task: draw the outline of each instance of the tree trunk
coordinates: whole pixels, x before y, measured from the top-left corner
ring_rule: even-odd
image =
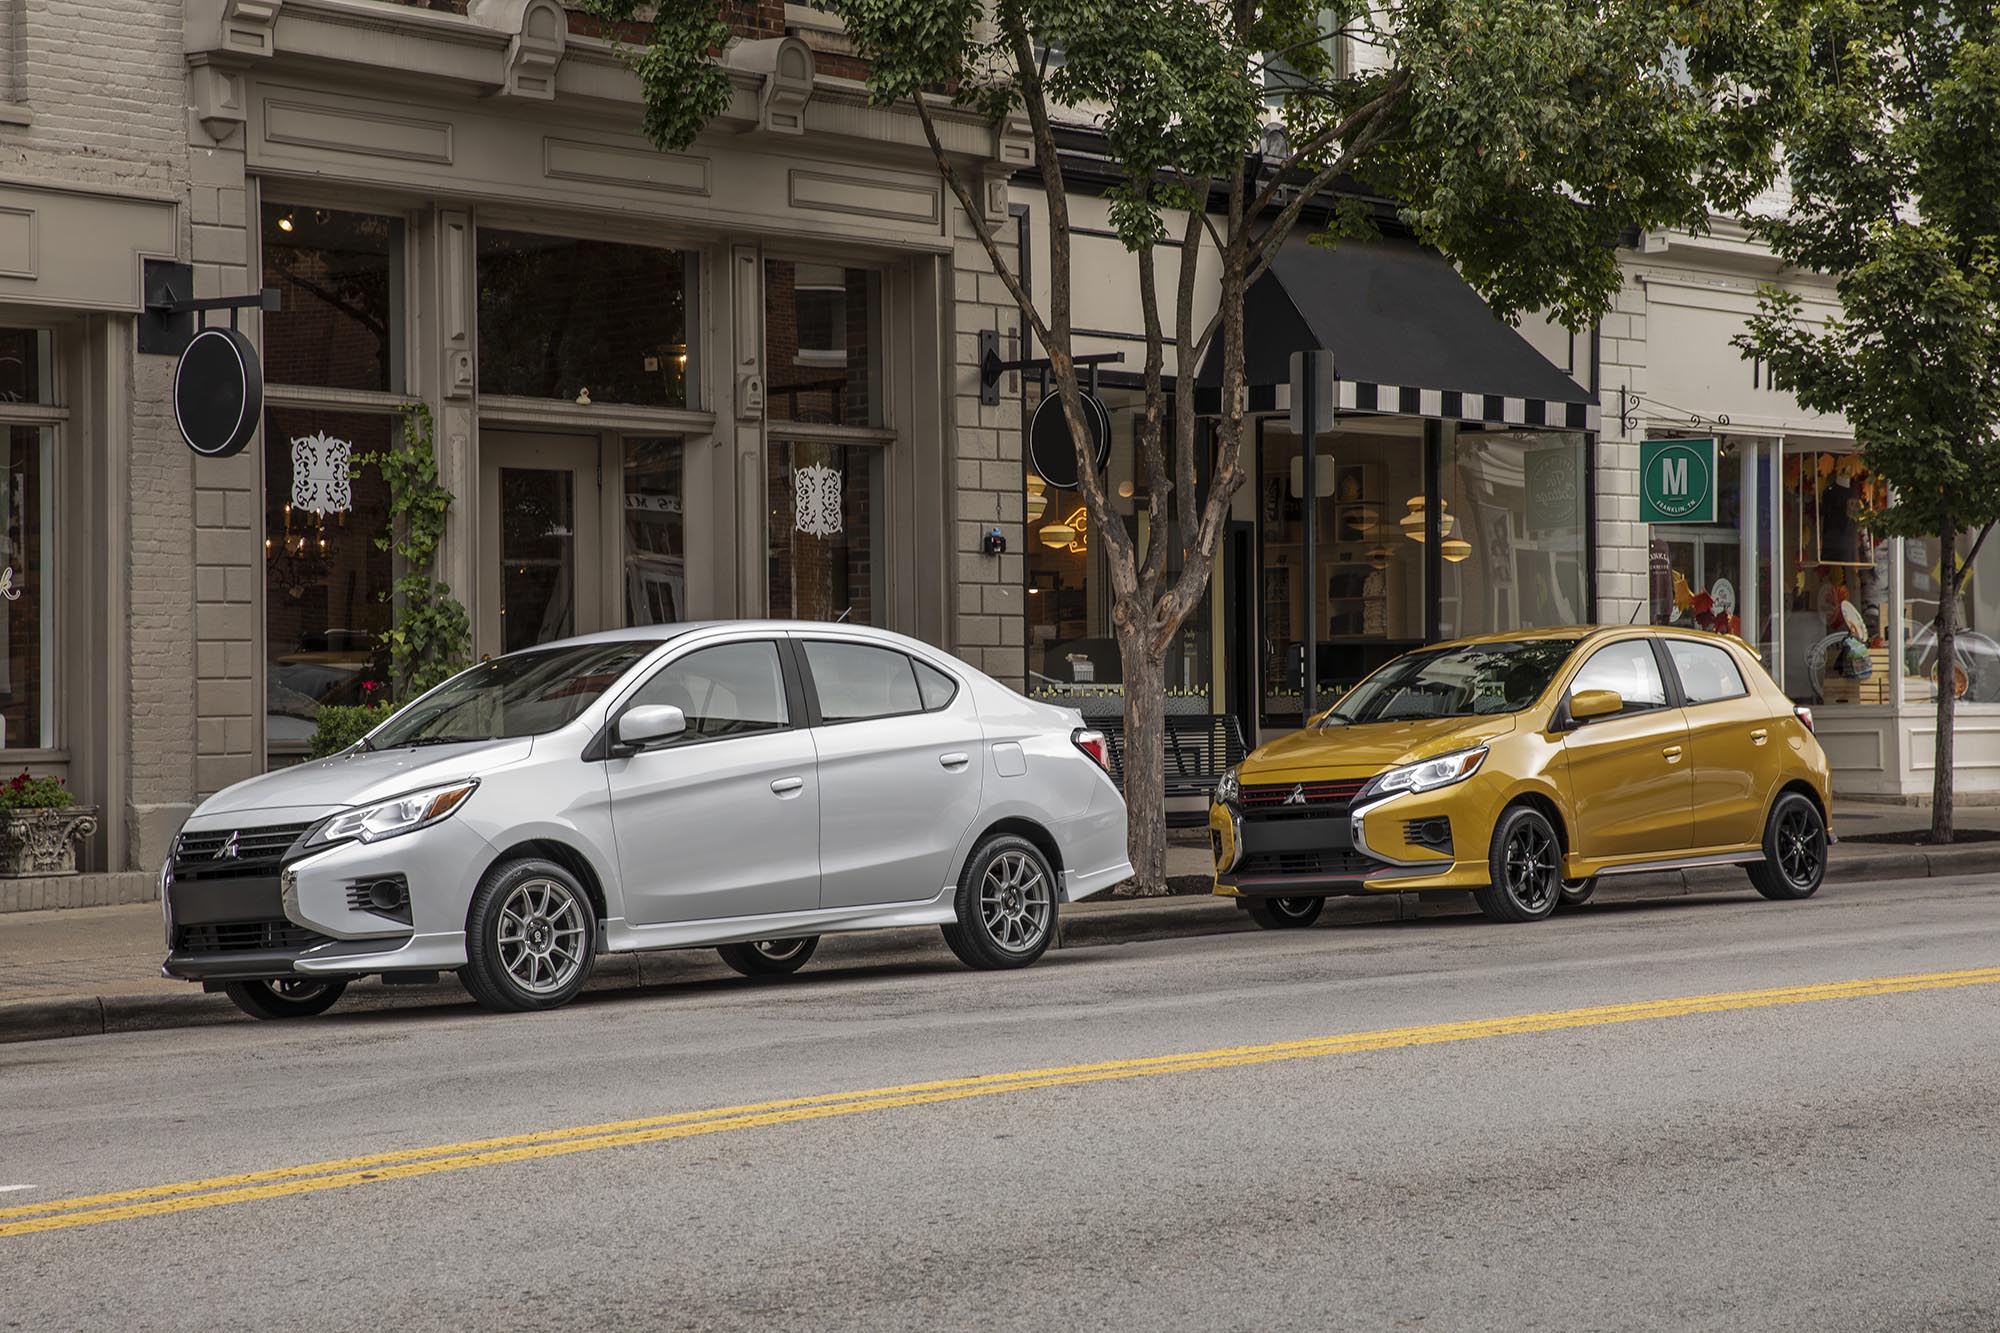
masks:
[[[1123,671],[1125,750],[1123,770],[1124,794],[1128,810],[1128,854],[1134,868],[1134,878],[1120,893],[1132,896],[1155,896],[1167,893],[1164,773],[1164,650],[1154,651],[1154,637],[1139,631],[1118,634]]]
[[[1937,641],[1937,695],[1932,798],[1933,808],[1930,841],[1934,844],[1948,844],[1954,840],[1953,800],[1954,734],[1956,659],[1955,649],[1957,600],[1962,572],[1955,552],[1956,530],[1948,530],[1941,534],[1941,600],[1935,624]]]

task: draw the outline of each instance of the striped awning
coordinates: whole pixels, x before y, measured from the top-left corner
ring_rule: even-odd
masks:
[[[1494,314],[1442,256],[1429,248],[1399,241],[1345,242],[1328,248],[1294,236],[1246,296],[1245,357],[1250,411],[1267,412],[1289,410],[1291,353],[1322,348],[1333,353],[1339,410],[1538,428],[1596,430],[1599,424],[1598,399]],[[1220,372],[1220,347],[1212,347],[1198,377],[1202,410],[1215,410]]]

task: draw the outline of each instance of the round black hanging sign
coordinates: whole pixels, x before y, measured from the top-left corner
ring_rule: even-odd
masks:
[[[229,457],[241,452],[255,432],[262,414],[263,379],[259,359],[250,340],[234,328],[206,328],[196,334],[182,353],[175,372],[173,401],[177,423],[184,439],[197,454],[209,457]]]
[[[1050,393],[1036,408],[1029,428],[1029,452],[1033,468],[1049,485],[1062,489],[1075,489],[1078,483],[1077,458],[1060,394]],[[1110,453],[1111,433],[1109,412],[1098,397],[1084,392],[1081,397],[1084,418],[1093,438],[1095,466],[1101,474]]]

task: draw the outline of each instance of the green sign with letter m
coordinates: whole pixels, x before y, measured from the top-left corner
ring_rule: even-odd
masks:
[[[1640,442],[1640,490],[1639,521],[1650,524],[1715,524],[1717,515],[1717,441],[1712,437],[1688,439],[1653,439]]]

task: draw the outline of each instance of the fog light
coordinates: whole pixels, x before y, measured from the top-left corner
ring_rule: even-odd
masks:
[[[375,882],[368,887],[368,904],[378,911],[395,912],[408,904],[407,888],[402,881],[394,879],[384,879]]]

